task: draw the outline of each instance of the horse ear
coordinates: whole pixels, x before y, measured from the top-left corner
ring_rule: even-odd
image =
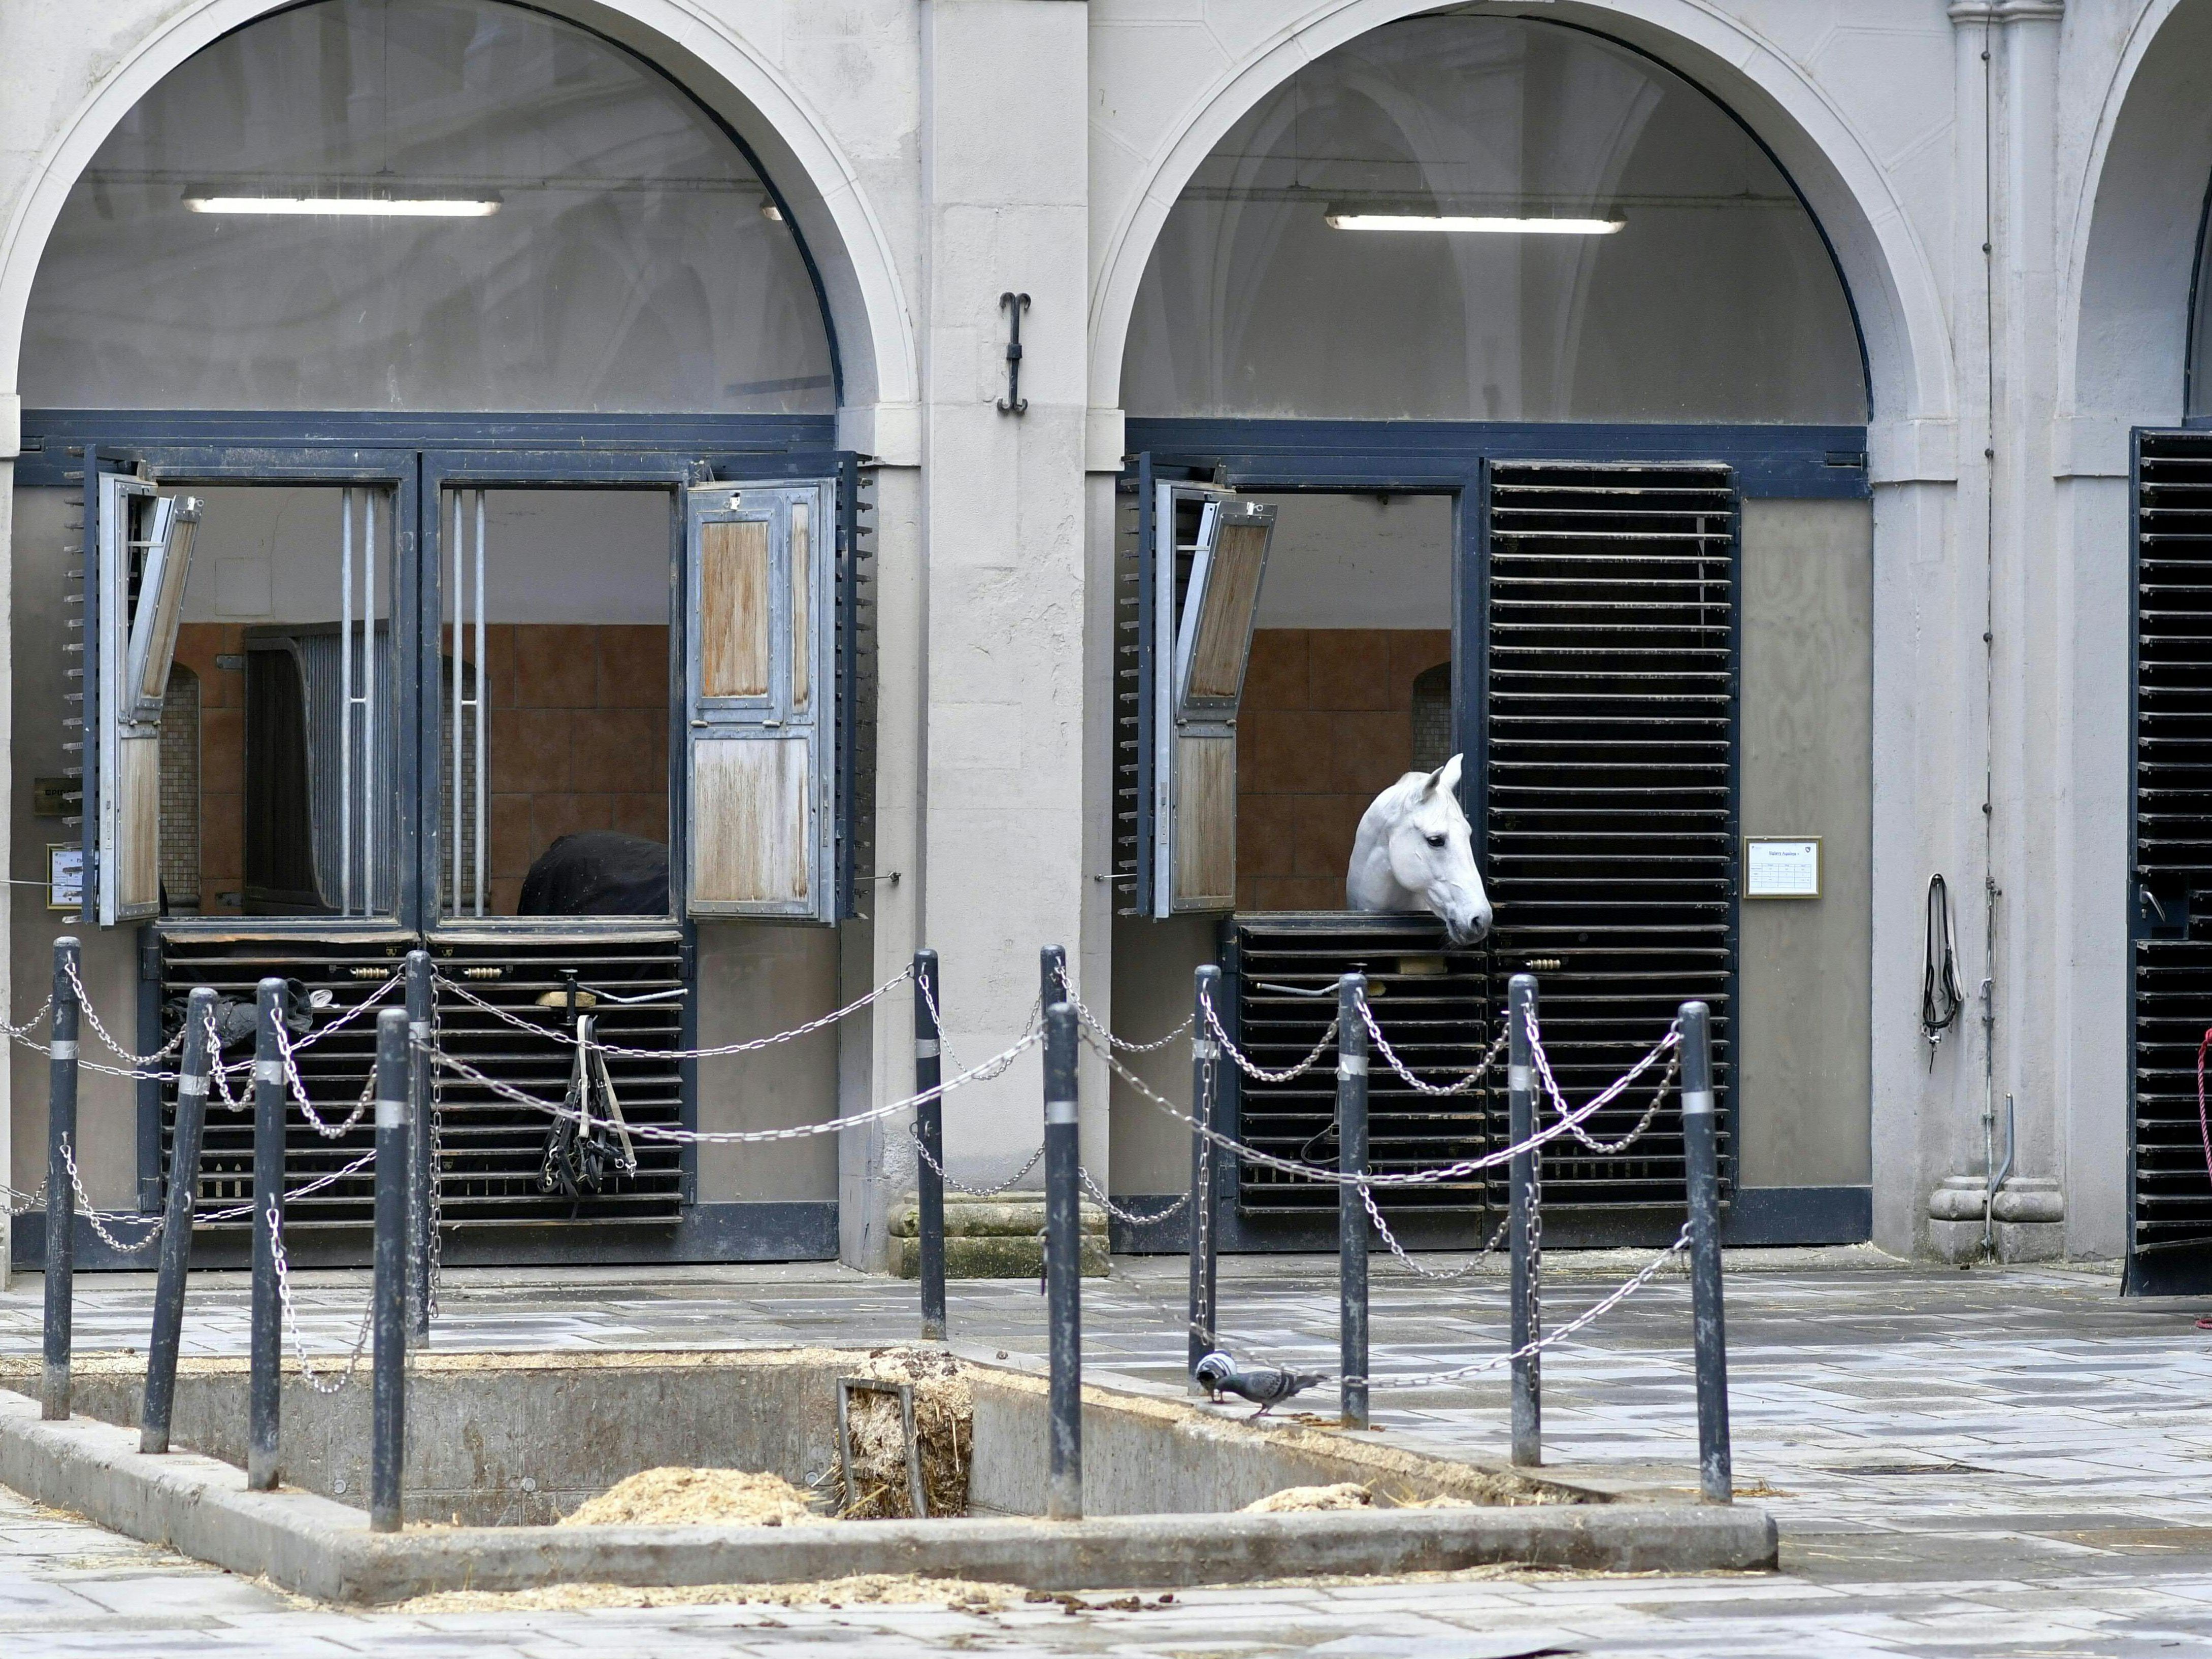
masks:
[[[1462,756],[1455,754],[1443,766],[1430,775],[1420,793],[1425,796],[1437,793],[1440,788],[1448,793],[1455,793],[1462,774]]]

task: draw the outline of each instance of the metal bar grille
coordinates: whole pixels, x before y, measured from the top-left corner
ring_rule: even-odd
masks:
[[[468,984],[482,998],[549,1030],[540,1038],[441,994],[436,1017],[440,1044],[495,1079],[544,1100],[562,1099],[574,1051],[549,1034],[562,1025],[564,1010],[539,1002],[562,991],[562,968],[575,969],[580,981],[633,996],[682,985],[679,933],[670,928],[616,935],[585,932],[477,939],[433,936],[428,944],[441,974]],[[638,1139],[639,1175],[579,1203],[539,1191],[538,1182],[549,1116],[442,1073],[438,1079],[440,1207],[446,1227],[556,1221],[673,1223],[679,1201],[680,1148],[665,1141]],[[416,937],[396,931],[316,939],[164,933],[160,963],[166,1037],[191,987],[206,984],[251,1009],[259,978],[276,974],[334,994],[334,1003],[317,1025],[362,1002],[400,968]],[[374,1016],[362,1016],[298,1054],[306,1092],[326,1122],[342,1122],[359,1099],[374,1063]],[[207,1119],[198,1204],[211,1210],[251,1198],[252,1115],[229,1112],[216,1104]],[[675,1127],[681,1122],[682,1081],[674,1059],[609,1057],[608,1066],[629,1121]],[[294,1103],[287,1112],[288,1185],[295,1186],[350,1163],[374,1146],[373,1113],[337,1140],[323,1139]],[[680,1002],[601,1005],[592,1009],[602,1041],[625,1047],[673,1048],[680,1044]],[[367,1170],[287,1206],[288,1227],[367,1227],[373,1220],[373,1171]],[[166,1171],[174,1115],[175,1085],[162,1085],[162,1168]],[[252,1053],[251,1037],[225,1051],[229,1061]]]
[[[2196,1097],[2197,1048],[2212,1021],[2212,433],[2143,433],[2136,462],[2136,670],[2133,770],[2133,1116],[2130,1289],[2145,1292],[2212,1285],[2212,1176],[2208,1171]]]
[[[1480,1060],[1488,1043],[1487,962],[1483,951],[1446,951],[1442,925],[1431,917],[1322,912],[1241,915],[1228,924],[1224,964],[1243,1048],[1261,1066],[1279,1071],[1297,1063],[1315,1046],[1337,1010],[1334,986],[1347,970],[1367,974],[1370,1005],[1387,1038],[1408,1066],[1431,1082],[1445,1082]],[[1378,1171],[1407,1171],[1478,1154],[1505,1137],[1504,1097],[1479,1087],[1450,1100],[1419,1095],[1376,1057],[1369,1072],[1370,1167]],[[1335,1165],[1335,1066],[1331,1056],[1287,1084],[1235,1076],[1237,1133],[1248,1143],[1277,1156]],[[1336,1189],[1240,1162],[1237,1197],[1242,1212],[1255,1217],[1336,1213]],[[1489,1180],[1384,1190],[1377,1199],[1391,1212],[1476,1211],[1506,1202],[1504,1170]],[[1310,997],[1271,988],[1285,986],[1328,994]]]
[[[1737,823],[1737,496],[1731,471],[1720,465],[1496,465],[1490,471],[1483,870],[1496,909],[1489,1003],[1501,1006],[1507,977],[1526,967],[1540,974],[1542,1026],[1559,1080],[1571,1099],[1585,1098],[1620,1073],[1661,1036],[1680,1001],[1698,997],[1711,1005],[1724,1190],[1731,1189],[1734,1164],[1732,994],[1736,937]],[[1639,1142],[1616,1158],[1562,1142],[1544,1155],[1546,1207],[1678,1209],[1686,1200],[1679,1119],[1665,1113]],[[1589,1127],[1599,1139],[1626,1133],[1648,1096],[1611,1106]],[[1503,1122],[1505,1090],[1500,1079],[1492,1110]]]

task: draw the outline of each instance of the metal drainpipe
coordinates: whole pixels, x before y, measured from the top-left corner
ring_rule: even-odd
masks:
[[[1996,949],[1996,909],[2001,890],[1996,881],[1994,837],[1994,757],[1997,737],[1995,700],[1996,433],[1998,410],[1995,240],[1996,230],[1994,170],[1996,126],[1994,98],[1993,20],[1986,9],[1982,15],[1983,235],[1985,386],[1984,629],[1984,789],[1983,800],[1985,926],[1984,976],[1980,988],[1983,1007],[1984,1173],[1995,1168],[1994,1061],[1996,1023],[1995,969]],[[1993,1206],[1994,1185],[1984,1189],[1984,1250],[1994,1259]]]

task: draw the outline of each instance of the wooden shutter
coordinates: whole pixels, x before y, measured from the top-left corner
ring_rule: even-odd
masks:
[[[155,916],[161,909],[160,831],[161,720],[200,506],[196,499],[162,495],[145,479],[112,472],[88,481],[88,536],[94,549],[98,601],[87,632],[94,660],[87,666],[98,737],[88,823],[96,839],[89,878],[96,886],[97,920],[102,927]]]
[[[1237,712],[1276,510],[1208,485],[1162,481],[1154,486],[1149,511],[1140,511],[1137,726],[1137,910],[1155,916],[1231,910],[1235,903]]]
[[[839,802],[837,588],[840,539],[834,478],[797,482],[728,483],[690,489],[687,513],[687,778],[688,781],[686,913],[696,917],[758,916],[834,922],[839,912],[836,856]]]

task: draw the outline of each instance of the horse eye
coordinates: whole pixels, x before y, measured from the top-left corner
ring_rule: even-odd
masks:
[[[1432,834],[1425,837],[1428,845],[1432,848],[1442,848],[1447,845],[1447,836],[1441,834]]]

